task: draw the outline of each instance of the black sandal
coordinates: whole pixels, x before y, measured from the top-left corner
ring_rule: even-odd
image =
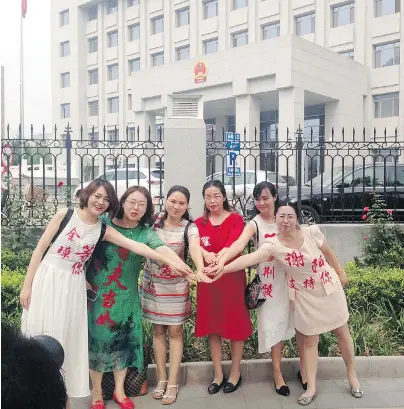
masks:
[[[307,390],[307,382],[305,383],[303,383],[301,374],[300,369],[297,374],[297,377],[302,387],[306,392]]]

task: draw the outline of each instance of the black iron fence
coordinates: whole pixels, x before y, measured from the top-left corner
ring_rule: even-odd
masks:
[[[279,197],[287,196],[298,201],[301,205],[303,214],[319,223],[348,222],[362,222],[363,208],[371,205],[373,192],[378,192],[383,196],[396,221],[404,222],[404,141],[398,137],[397,129],[390,136],[386,129],[379,138],[375,131],[368,135],[365,131],[359,132],[342,130],[338,132],[331,130],[330,135],[321,136],[314,127],[294,132],[287,130],[283,136],[275,129],[248,135],[245,129],[240,136],[213,129],[207,129],[206,166],[206,177],[222,180],[234,208],[247,218],[251,217],[254,211],[252,192],[255,184],[264,180],[272,182],[277,188]],[[60,207],[73,204],[77,194],[88,182],[97,177],[102,177],[111,181],[119,196],[131,185],[139,184],[148,188],[158,210],[163,204],[163,198],[166,191],[164,184],[164,140],[162,127],[155,133],[149,128],[147,135],[140,135],[139,128],[127,127],[121,135],[118,129],[104,129],[99,133],[93,129],[89,132],[80,128],[77,133],[69,127],[60,132],[55,128],[48,134],[44,128],[37,134],[31,126],[30,135],[23,138],[20,131],[14,136],[8,127],[7,138],[2,140],[2,202],[3,222],[8,223],[22,211],[28,218],[40,224]]]

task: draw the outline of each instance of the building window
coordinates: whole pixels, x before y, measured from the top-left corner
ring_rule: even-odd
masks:
[[[94,85],[98,84],[98,69],[88,70],[89,85]]]
[[[277,37],[280,35],[280,22],[275,22],[277,23],[273,23],[265,25],[262,26],[262,39],[265,40]]]
[[[400,12],[400,1],[402,0],[375,0],[375,17],[379,17]]]
[[[176,48],[176,61],[180,61],[189,59],[190,57],[190,46],[188,45],[186,46]]]
[[[344,51],[337,53],[348,58],[352,60],[354,60],[354,50],[348,50]]]
[[[128,0],[127,5],[127,7],[131,7],[135,5],[139,5],[139,0]]]
[[[152,63],[152,67],[160,66],[164,64],[164,52],[160,52],[151,55]]]
[[[315,13],[310,13],[312,14],[308,14],[300,16],[296,16],[295,19],[295,29],[296,35],[302,36],[305,35],[310,34],[315,32]]]
[[[398,92],[394,93],[391,93],[373,96],[374,102],[374,114],[375,118],[381,118],[394,117],[399,115],[399,93]]]
[[[119,73],[118,64],[116,63],[107,66],[107,77],[108,81],[118,80],[119,76]]]
[[[98,100],[94,101],[90,101],[88,102],[89,116],[98,116],[99,112],[99,105]]]
[[[128,130],[128,141],[133,142],[135,141],[136,133],[136,128],[134,127],[129,127]]]
[[[118,113],[119,111],[119,97],[112,97],[107,99],[107,105],[108,113]]]
[[[203,13],[204,19],[206,19],[218,16],[218,0],[204,0],[203,3]]]
[[[107,44],[108,48],[114,47],[118,46],[118,31],[116,30],[112,31],[107,33]]]
[[[242,8],[248,7],[248,0],[233,0],[233,10],[239,9]]]
[[[233,47],[237,47],[242,46],[248,44],[248,31],[242,31],[244,32],[240,32],[231,34],[232,46]]]
[[[132,110],[132,94],[128,94],[128,110]]]
[[[215,38],[211,39],[203,41],[203,53],[206,54],[214,53],[218,51],[218,38]]]
[[[87,20],[88,22],[99,19],[98,18],[98,6],[92,6],[87,9]]]
[[[61,104],[61,119],[71,118],[70,117],[70,103],[63,103],[65,104]]]
[[[88,53],[93,53],[98,51],[98,39],[97,37],[93,37],[88,39]]]
[[[65,88],[70,86],[70,72],[65,72],[67,73],[62,73],[60,77],[61,81],[61,88]]]
[[[60,27],[61,27],[65,26],[69,24],[69,11],[68,9],[61,12],[60,13]]]
[[[118,0],[107,0],[106,5],[106,14],[109,15],[115,13],[117,13],[118,9]]]
[[[115,128],[114,130],[109,130],[107,131],[108,141],[118,143],[119,141],[119,133],[118,129]]]
[[[393,43],[388,43],[374,46],[374,68],[380,68],[395,65],[400,65],[400,42],[395,42]]]
[[[140,58],[136,58],[128,61],[129,71],[129,75],[133,72],[139,71],[140,69]]]
[[[152,35],[156,34],[161,33],[164,31],[164,18],[162,15],[151,20],[151,33]]]
[[[354,2],[346,4],[338,5],[332,7],[332,27],[337,27],[355,23],[354,22],[355,16],[355,6]]]
[[[179,27],[189,25],[189,17],[190,15],[189,8],[185,8],[177,10],[176,11],[176,27]]]
[[[69,41],[65,41],[60,43],[60,56],[62,57],[66,57],[70,55],[70,45]]]
[[[129,40],[130,41],[132,41],[139,40],[140,36],[140,25],[138,24],[133,24],[135,25],[128,26]]]

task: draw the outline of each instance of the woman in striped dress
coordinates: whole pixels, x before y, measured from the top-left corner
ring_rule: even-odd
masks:
[[[157,366],[158,384],[153,393],[153,399],[162,399],[162,404],[171,404],[175,402],[178,392],[178,384],[177,379],[183,352],[183,343],[182,330],[184,322],[188,319],[191,313],[191,304],[189,296],[189,281],[184,278],[172,275],[170,268],[153,260],[147,259],[144,270],[142,289],[142,310],[143,318],[153,324],[153,344],[155,360]],[[179,257],[186,261],[188,248],[191,257],[197,268],[197,280],[207,282],[211,281],[203,272],[204,266],[198,230],[195,224],[191,222],[188,210],[190,195],[188,189],[182,186],[174,186],[168,191],[165,207],[165,212],[160,214],[155,223],[155,230],[160,239],[169,247],[176,252]],[[167,351],[166,338],[167,331],[169,336],[170,349],[170,371],[168,381],[166,371],[166,355]]]

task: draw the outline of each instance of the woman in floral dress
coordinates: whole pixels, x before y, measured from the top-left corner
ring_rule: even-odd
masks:
[[[122,409],[130,409],[134,407],[133,402],[125,395],[124,382],[128,368],[137,368],[140,372],[143,368],[143,338],[140,301],[138,291],[138,280],[143,258],[137,254],[129,253],[125,248],[109,243],[100,243],[96,248],[91,266],[88,271],[87,278],[93,289],[99,293],[99,297],[95,302],[91,302],[88,313],[89,337],[90,373],[93,387],[92,392],[92,409],[102,409],[104,405],[102,391],[102,381],[103,373],[113,371],[115,382],[114,400],[119,404]],[[120,205],[116,218],[104,217],[103,221],[129,239],[142,243],[155,250],[154,254],[163,256],[167,259],[175,260],[180,265],[185,265],[181,259],[161,241],[150,226],[152,222],[153,208],[152,199],[147,189],[140,186],[132,186],[124,193],[120,200]],[[151,259],[162,260],[154,255]],[[169,269],[167,263],[162,262]]]
[[[258,309],[258,345],[260,353],[271,352],[275,387],[277,393],[284,396],[288,396],[290,391],[282,375],[281,364],[283,341],[291,339],[295,333],[293,322],[293,316],[290,310],[287,281],[283,266],[272,257],[258,265],[258,272],[262,285],[262,295],[266,300]],[[245,227],[239,239],[234,242],[226,253],[219,260],[219,269],[223,268],[225,264],[243,251],[250,239],[255,238],[256,246],[264,244],[266,240],[276,235],[278,231],[275,221],[275,204],[277,197],[274,185],[264,180],[255,186],[253,192],[254,203],[257,214]],[[297,337],[300,353],[302,357],[301,343],[301,337],[298,332]],[[301,363],[303,377],[302,384],[306,383],[303,363]]]
[[[153,393],[153,399],[162,399],[163,404],[171,404],[176,401],[178,392],[178,374],[183,353],[183,342],[182,331],[184,322],[188,319],[191,313],[191,304],[189,294],[189,283],[187,279],[173,275],[164,265],[148,259],[145,266],[142,287],[142,306],[143,318],[153,324],[153,342],[155,362],[157,366],[158,384]],[[189,247],[189,253],[197,269],[197,278],[208,282],[212,281],[203,274],[204,266],[200,244],[198,229],[195,224],[191,222],[188,210],[190,198],[189,190],[182,186],[173,186],[168,192],[165,206],[166,210],[155,220],[154,227],[158,237],[184,261]],[[169,337],[170,353],[170,368],[168,380],[166,370],[166,356],[167,352],[166,337],[167,332]]]
[[[316,396],[316,378],[318,358],[318,349],[319,335],[332,330],[337,337],[341,353],[346,365],[351,394],[357,398],[361,398],[363,394],[355,369],[355,360],[353,343],[347,323],[349,317],[346,299],[343,287],[347,283],[347,278],[335,254],[327,243],[318,226],[299,227],[298,218],[299,212],[296,204],[284,200],[277,209],[276,222],[280,232],[272,239],[264,244],[255,252],[241,257],[223,268],[217,277],[264,261],[271,257],[282,263],[287,275],[288,283],[289,298],[294,304],[293,308],[295,327],[304,337],[304,362],[307,379],[307,391],[299,397],[298,402],[304,406],[309,405]]]
[[[65,358],[63,367],[68,395],[72,397],[84,397],[89,395],[88,364],[87,298],[86,293],[85,267],[93,252],[96,244],[101,240],[108,241],[141,255],[159,258],[163,262],[169,262],[174,270],[186,274],[190,271],[181,263],[176,263],[157,253],[145,245],[126,238],[114,229],[108,226],[103,230],[99,217],[107,211],[114,216],[117,209],[118,201],[112,185],[106,180],[95,180],[80,192],[80,208],[73,211],[70,219],[58,237],[54,239],[65,217],[68,213],[68,209],[60,209],[50,222],[34,250],[20,296],[20,301],[24,309],[22,319],[22,329],[24,333],[33,336],[41,334],[49,335],[57,339],[64,348]]]

